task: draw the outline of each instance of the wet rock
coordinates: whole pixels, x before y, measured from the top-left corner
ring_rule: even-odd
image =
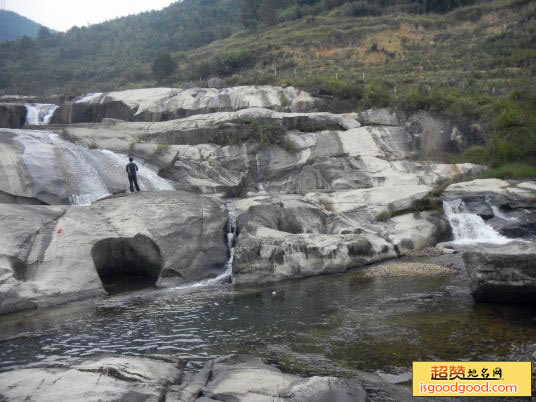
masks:
[[[475,246],[465,252],[463,258],[470,280],[471,293],[476,301],[481,302],[514,303],[536,303],[536,243],[522,242],[513,242],[505,245]]]
[[[500,233],[509,238],[519,238],[532,239],[536,238],[536,213],[532,212],[532,213],[525,214],[516,219],[509,220],[508,224],[500,228],[499,231]]]
[[[157,356],[148,358],[126,357],[105,357],[71,363],[67,365],[42,366],[38,368],[26,368],[0,373],[0,399],[7,401],[19,401],[54,402],[59,400],[72,401],[152,401],[157,402],[163,400],[167,386],[174,383],[178,383],[182,375],[182,362],[174,357]]]
[[[405,119],[400,114],[395,111],[391,109],[385,108],[381,108],[379,109],[372,109],[359,113],[358,118],[361,124],[366,126],[371,125],[394,126],[400,126]]]
[[[27,111],[25,106],[21,104],[0,103],[0,128],[22,128],[25,124],[26,117]]]

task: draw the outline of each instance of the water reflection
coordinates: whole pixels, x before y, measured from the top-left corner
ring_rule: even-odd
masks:
[[[461,273],[432,277],[367,278],[357,272],[256,287],[223,287],[173,290],[153,290],[135,294],[111,297],[97,303],[91,302],[54,310],[22,314],[5,317],[0,324],[0,353],[2,357],[0,369],[4,370],[25,364],[36,364],[104,353],[132,355],[159,353],[177,354],[191,361],[189,368],[193,370],[210,358],[233,352],[243,352],[257,354],[290,370],[306,374],[343,374],[354,369],[396,371],[410,368],[413,360],[447,360],[476,359],[507,356],[513,347],[532,343],[536,339],[535,312],[533,308],[484,305],[475,306],[468,292],[465,275]]]

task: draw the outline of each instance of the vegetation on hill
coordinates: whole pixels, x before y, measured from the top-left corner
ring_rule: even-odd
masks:
[[[202,86],[210,76],[219,76],[228,85],[253,84],[295,85],[321,97],[334,98],[330,103],[334,111],[354,111],[371,107],[394,106],[409,112],[425,109],[459,121],[470,135],[470,146],[462,156],[444,158],[490,164],[494,167],[510,163],[536,163],[536,39],[536,2],[528,0],[185,0],[158,12],[149,12],[59,34],[43,34],[34,40],[26,38],[0,44],[0,93],[39,94],[61,92],[72,94],[162,85],[179,87],[188,81]]]
[[[26,36],[29,38],[37,38],[41,25],[29,19],[11,11],[4,10],[0,10],[0,41],[12,40]]]

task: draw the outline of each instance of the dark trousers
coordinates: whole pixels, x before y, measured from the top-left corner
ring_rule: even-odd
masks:
[[[137,180],[137,175],[133,174],[135,175],[128,175],[130,187],[130,191],[133,192],[134,192],[134,185],[137,192],[138,191],[139,193],[140,189]]]

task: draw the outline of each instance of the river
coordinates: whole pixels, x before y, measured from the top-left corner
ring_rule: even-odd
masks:
[[[188,370],[197,370],[207,359],[233,352],[251,353],[262,357],[288,371],[303,374],[351,375],[353,370],[379,371],[404,377],[408,376],[413,360],[505,360],[516,350],[522,350],[536,340],[536,310],[532,307],[474,304],[469,292],[467,278],[463,270],[435,276],[366,277],[362,270],[344,274],[316,277],[261,286],[245,286],[222,285],[184,289],[164,289],[120,294],[96,301],[77,303],[65,307],[10,315],[0,319],[0,371],[26,365],[46,364],[105,353],[130,355],[161,354],[178,354],[189,361]]]

